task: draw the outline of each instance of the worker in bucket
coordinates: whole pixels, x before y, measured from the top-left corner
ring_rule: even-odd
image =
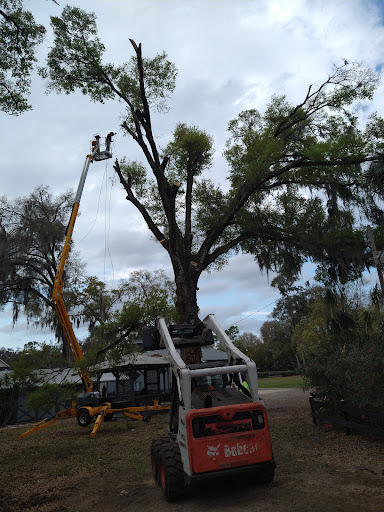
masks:
[[[106,138],[106,151],[110,151],[111,142],[113,142],[111,137],[117,134],[113,132],[109,132]]]

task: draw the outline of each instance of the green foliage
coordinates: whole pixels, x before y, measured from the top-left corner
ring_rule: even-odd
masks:
[[[142,58],[143,70],[145,74],[146,98],[149,105],[153,107],[159,112],[168,112],[168,107],[166,101],[171,95],[175,88],[177,74],[177,70],[174,64],[167,59],[168,55],[164,51],[152,58]],[[135,58],[131,58],[129,63],[128,72],[125,76],[133,77],[137,76],[137,63]],[[132,104],[139,108],[142,106],[142,98],[136,85],[137,94],[132,99]]]
[[[262,343],[258,336],[250,332],[244,332],[237,337],[234,341],[235,346],[236,346],[245,354],[252,359],[254,359],[254,357]]]
[[[374,226],[384,219],[381,206],[384,190],[377,175],[383,155],[384,120],[375,115],[371,117],[365,128],[360,128],[355,105],[369,101],[378,85],[378,74],[361,64],[344,61],[317,87],[310,86],[302,101],[294,107],[285,96],[273,96],[263,112],[252,109],[240,113],[229,125],[230,136],[225,152],[229,168],[229,187],[217,186],[203,175],[213,160],[213,140],[209,135],[195,126],[177,125],[169,143],[159,151],[151,123],[151,109],[163,109],[165,100],[174,89],[176,70],[163,53],[150,60],[142,56],[142,47],[131,40],[136,55],[125,64],[118,66],[103,63],[104,46],[98,38],[95,15],[67,6],[60,18],[51,18],[56,36],[45,72],[52,90],[69,93],[79,88],[95,102],[116,96],[125,106],[123,128],[142,151],[144,162],[115,162],[115,169],[130,201],[138,209],[155,238],[169,254],[175,275],[177,312],[181,321],[197,320],[197,283],[202,272],[215,266],[220,268],[231,254],[240,251],[252,254],[260,268],[280,272],[292,279],[297,277],[304,262],[308,260],[325,265],[343,283],[370,265],[367,249],[368,243],[361,225],[370,221]]]
[[[55,39],[55,43],[48,56],[49,75],[47,69],[41,69],[40,73],[45,77],[50,76],[50,88],[58,92],[63,91],[68,94],[79,88],[83,94],[89,94],[94,101],[103,101],[114,96],[109,86],[103,83],[101,60],[105,48],[97,36],[96,17],[94,13],[87,13],[79,8],[67,6],[63,9],[61,17],[50,17]]]
[[[13,321],[17,322],[20,312],[24,313],[29,321],[33,321],[54,330],[57,338],[61,339],[61,331],[52,307],[51,299],[57,265],[61,255],[68,219],[72,210],[73,200],[73,192],[66,192],[54,198],[47,187],[38,187],[28,196],[9,201],[5,196],[0,197],[0,307],[10,302],[13,307]],[[76,252],[71,250],[69,265],[64,277],[67,291],[77,282],[83,271],[83,266]]]
[[[57,345],[44,343],[30,342],[24,346],[23,350],[19,351],[15,360],[11,361],[12,380],[16,385],[23,388],[28,387],[32,387],[40,384],[45,381],[47,373],[39,370],[58,369],[68,368],[68,361],[63,357],[60,349]]]
[[[233,342],[237,340],[239,338],[240,334],[239,328],[236,326],[233,325],[226,329],[225,328],[225,332],[231,341]]]
[[[167,146],[164,152],[169,158],[168,171],[176,174],[180,181],[186,181],[190,175],[199,176],[203,170],[207,169],[212,165],[213,147],[213,138],[195,126],[189,127],[185,124],[178,124],[175,129],[173,135],[173,140]]]
[[[306,387],[314,388],[318,396],[336,404],[343,400],[351,406],[383,409],[384,405],[383,363],[384,357],[384,350],[382,340],[382,333],[378,336],[368,339],[361,333],[361,340],[352,339],[348,345],[337,344],[336,340],[318,348],[317,352],[312,354],[308,359],[308,364],[305,369]]]
[[[1,347],[0,350],[0,359],[4,362],[9,365],[13,359],[14,360],[17,356],[17,352],[16,350],[5,347]]]
[[[29,410],[38,411],[39,409],[48,410],[54,407],[59,408],[61,402],[69,399],[74,400],[76,396],[76,389],[75,385],[68,384],[58,385],[59,384],[44,383],[28,395],[26,403]]]
[[[141,270],[132,272],[129,279],[121,282],[116,289],[108,290],[105,284],[100,281],[95,277],[89,277],[85,279],[78,289],[74,290],[71,302],[80,312],[77,316],[78,321],[88,324],[89,336],[82,345],[86,355],[86,366],[106,356],[115,363],[127,354],[131,353],[136,348],[133,342],[141,336],[141,328],[146,325],[152,325],[158,316],[163,316],[172,322],[176,315],[174,303],[174,285],[162,270],[152,272]]]
[[[137,65],[134,59],[120,66],[103,63],[103,55],[105,51],[105,47],[98,37],[95,13],[88,13],[77,7],[65,6],[60,17],[51,17],[51,23],[54,34],[54,44],[49,52],[46,68],[40,68],[40,74],[44,77],[49,79],[48,90],[69,94],[78,89],[84,94],[89,96],[95,102],[103,102],[116,96],[126,103],[129,114],[129,122],[133,122],[133,115],[136,109],[143,107],[141,99]],[[141,64],[146,76],[147,98],[149,104],[161,111],[167,108],[165,102],[175,87],[176,70],[173,64],[167,60],[167,56],[164,52],[151,59],[143,59]]]
[[[318,396],[336,404],[342,400],[352,406],[372,408],[384,408],[384,378],[383,364],[384,356],[383,333],[384,317],[383,312],[374,307],[358,305],[344,295],[340,295],[328,290],[323,299],[316,302],[312,305],[311,312],[307,319],[300,323],[295,333],[295,338],[305,342],[305,349],[308,353],[306,357],[305,376],[306,386],[315,389]]]
[[[34,65],[37,60],[35,55],[37,47],[42,41],[46,31],[44,27],[36,23],[31,12],[24,10],[22,0],[0,0],[0,38],[1,42],[0,65],[0,109],[8,114],[18,115],[32,108],[28,103],[31,80],[31,74]]]
[[[253,193],[237,219],[242,230],[248,230],[248,236],[241,244],[242,250],[254,254],[260,267],[268,269],[273,268],[296,275],[304,260],[311,258],[319,262],[326,261],[345,280],[352,274],[363,269],[366,241],[363,233],[356,229],[356,219],[353,207],[358,207],[368,219],[383,217],[367,188],[368,178],[357,163],[368,153],[377,152],[376,159],[371,165],[374,169],[380,160],[383,136],[382,129],[383,121],[375,115],[364,133],[358,130],[356,118],[351,107],[356,100],[370,99],[378,81],[377,75],[360,64],[345,61],[316,91],[310,87],[304,102],[294,107],[282,96],[274,96],[263,114],[253,109],[242,113],[228,125],[231,137],[227,145],[226,156],[231,168],[231,181],[234,190],[238,190],[236,197],[240,198],[248,184]],[[377,193],[382,194],[382,188],[371,182]],[[327,203],[318,193],[321,189],[327,195]]]
[[[139,162],[135,161],[129,161],[125,158],[123,158],[120,163],[121,169],[122,174],[129,184],[134,190],[138,198],[142,199],[151,200],[151,194],[153,187],[153,181],[150,185],[147,176],[147,172],[145,166]],[[152,209],[150,205],[148,209]]]
[[[9,409],[8,414],[10,414],[20,392],[28,392],[27,407],[33,410],[43,409],[48,410],[54,406],[58,406],[61,401],[74,398],[76,393],[76,386],[65,381],[65,379],[59,384],[49,382],[49,380],[53,380],[62,375],[61,369],[68,369],[68,361],[63,357],[59,346],[52,344],[45,343],[29,342],[24,346],[23,350],[19,351],[11,361],[11,371],[6,373],[0,384],[1,392],[3,397],[8,400]]]
[[[264,322],[261,328],[261,334],[263,341],[263,351],[258,365],[263,371],[270,370],[283,370],[294,369],[299,365],[296,356],[295,349],[292,343],[292,328],[290,320],[280,321],[273,320]]]
[[[238,326],[231,326],[225,331],[236,347],[248,357],[256,363],[259,372],[262,371],[266,371],[283,368],[285,369],[290,367],[282,358],[273,360],[271,349],[271,345],[261,340],[258,336],[251,332],[246,332],[240,333]],[[221,344],[219,343],[216,348],[222,350]]]

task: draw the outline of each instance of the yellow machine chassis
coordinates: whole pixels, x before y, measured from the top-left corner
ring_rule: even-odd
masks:
[[[73,405],[65,410],[60,411],[50,418],[46,418],[32,427],[31,429],[19,435],[19,440],[31,434],[49,426],[58,420],[76,416],[81,409],[86,409],[92,418],[96,416],[96,421],[90,436],[93,439],[104,420],[107,414],[122,413],[125,417],[142,421],[147,421],[148,416],[143,416],[140,412],[156,412],[169,410],[170,406],[165,406],[159,405],[158,401],[154,400],[153,405],[147,406],[130,407],[122,408],[112,408],[110,403],[106,402],[97,407],[83,406],[77,408]]]

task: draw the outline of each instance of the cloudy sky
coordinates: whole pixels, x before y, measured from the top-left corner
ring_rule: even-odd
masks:
[[[142,43],[144,56],[153,56],[164,49],[178,68],[176,90],[169,103],[170,111],[153,119],[158,145],[164,146],[169,140],[176,123],[181,122],[198,126],[214,136],[216,152],[210,177],[225,184],[227,167],[222,155],[226,139],[228,122],[244,109],[255,108],[263,111],[272,94],[285,94],[290,102],[297,103],[304,97],[310,84],[321,84],[332,70],[344,58],[363,61],[384,75],[384,0],[78,0],[66,2],[97,14],[100,37],[106,47],[105,60],[118,64],[126,61],[133,55],[129,38]],[[137,148],[119,129],[121,106],[116,100],[96,105],[80,93],[69,95],[46,94],[43,80],[34,76],[31,98],[33,110],[16,118],[1,113],[0,192],[12,198],[28,195],[38,185],[48,185],[54,194],[76,188],[91,139],[96,132],[104,136],[111,130],[117,133],[113,149],[115,157],[140,158]],[[87,263],[87,272],[109,283],[116,282],[136,269],[165,269],[171,276],[171,269],[166,253],[151,237],[141,218],[127,202],[123,190],[113,176],[112,160],[92,164],[84,191],[73,241]],[[237,255],[223,271],[202,275],[198,297],[202,315],[214,313],[225,328],[236,323],[240,330],[257,332],[270,313],[279,294],[271,287],[267,275],[260,273],[251,256]],[[53,338],[51,333],[27,328],[23,318],[14,329],[7,309],[0,315],[0,346],[16,348],[31,340],[48,341]],[[60,15],[65,2],[31,0],[25,2],[38,22],[48,27],[48,34],[38,54],[41,65],[53,41],[48,17]],[[361,111],[362,123],[369,112],[376,111],[383,115],[383,85],[381,85],[372,103]],[[303,282],[313,277],[313,267],[307,264],[302,275]]]

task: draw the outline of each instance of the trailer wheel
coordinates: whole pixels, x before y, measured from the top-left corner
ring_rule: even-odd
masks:
[[[175,501],[182,497],[185,489],[184,474],[180,451],[180,450],[177,444],[172,442],[164,443],[164,444],[160,452],[160,485],[161,485],[164,498],[169,502]]]
[[[160,453],[161,449],[165,443],[169,443],[169,437],[161,437],[160,438],[156,438],[152,440],[151,449],[151,458],[152,472],[155,480],[160,486]]]
[[[92,417],[89,412],[86,408],[80,408],[77,413],[77,419],[78,423],[81,427],[85,427],[89,425],[91,423]]]

